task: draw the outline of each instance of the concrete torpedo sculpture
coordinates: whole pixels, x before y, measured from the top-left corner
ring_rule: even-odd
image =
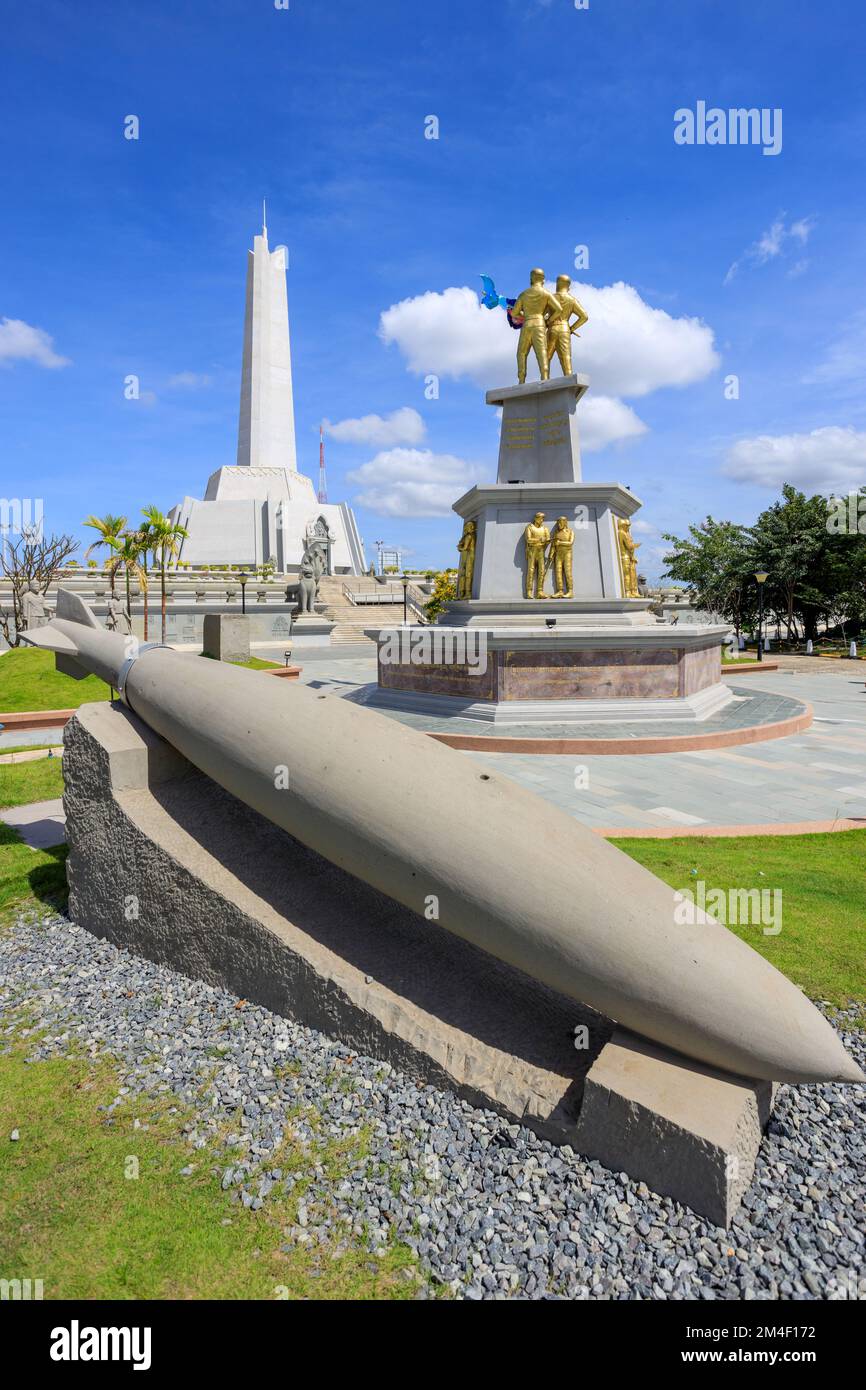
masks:
[[[797,1082],[866,1081],[828,1023],[799,990],[723,925],[699,913],[696,924],[679,925],[673,889],[557,808],[468,758],[388,718],[336,696],[262,680],[253,672],[134,642],[101,629],[86,604],[72,593],[60,590],[56,620],[27,636],[30,644],[57,652],[57,668],[79,677],[91,671],[116,687],[128,708],[215,782],[327,859],[423,916],[562,993],[691,1058],[743,1076]]]

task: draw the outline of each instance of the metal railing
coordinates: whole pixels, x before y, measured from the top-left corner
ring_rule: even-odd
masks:
[[[378,585],[375,591],[359,591],[350,589],[348,585],[343,584],[342,589],[343,596],[354,605],[361,606],[377,604],[394,604],[403,602],[403,595],[402,588],[398,591]]]

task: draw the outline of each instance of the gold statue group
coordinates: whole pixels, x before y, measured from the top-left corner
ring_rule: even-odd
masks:
[[[526,565],[526,584],[525,595],[526,599],[573,598],[573,562],[574,532],[565,516],[559,517],[552,532],[546,527],[544,513],[538,511],[524,530]],[[639,598],[636,551],[640,547],[631,535],[629,519],[617,517],[615,523],[623,598]],[[460,555],[456,591],[457,600],[471,600],[477,536],[476,520],[467,520],[457,547]],[[552,596],[544,593],[544,584],[552,565],[555,589]]]
[[[538,512],[524,530],[524,537],[526,557],[526,597],[542,599],[550,597],[543,592],[547,574],[553,564],[555,589],[553,598],[573,598],[573,576],[572,572],[574,533],[565,516],[558,518],[552,533],[545,524],[544,513]]]
[[[530,286],[519,295],[511,311],[512,318],[522,318],[517,354],[518,383],[525,383],[528,355],[531,347],[537,357],[541,380],[549,380],[550,361],[558,357],[564,376],[572,375],[571,336],[589,320],[581,304],[570,294],[571,278],[565,274],[557,277],[555,295],[546,289],[544,271],[537,267],[530,272]],[[538,512],[524,530],[527,599],[573,598],[573,562],[574,532],[565,516],[558,518],[552,532],[546,527],[544,513]],[[623,596],[629,598],[639,597],[636,555],[638,545],[631,536],[629,520],[615,517],[616,536]],[[470,600],[472,595],[478,523],[467,519],[457,548],[460,554],[456,591],[457,600]],[[544,593],[544,584],[552,565],[555,589],[553,595]]]
[[[564,376],[572,375],[571,334],[579,336],[578,329],[589,320],[581,304],[570,294],[571,278],[564,274],[557,277],[555,294],[546,289],[544,270],[537,268],[530,271],[530,286],[519,295],[511,311],[512,318],[523,318],[517,349],[518,381],[525,384],[529,349],[533,349],[538,362],[541,380],[548,380],[550,364],[557,355]]]

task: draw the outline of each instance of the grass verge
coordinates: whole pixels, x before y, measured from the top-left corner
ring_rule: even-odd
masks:
[[[205,1149],[194,1151],[183,1141],[182,1126],[190,1117],[166,1095],[157,1100],[130,1095],[110,1118],[105,1112],[122,1084],[112,1062],[73,1057],[26,1062],[33,1040],[18,1038],[0,1059],[0,1277],[42,1279],[45,1299],[316,1299],[341,1300],[408,1299],[415,1293],[414,1257],[408,1247],[395,1245],[378,1259],[356,1238],[346,1237],[330,1246],[296,1244],[286,1240],[304,1187],[303,1172],[317,1163],[336,1181],[352,1150],[338,1141],[304,1154],[288,1139],[275,1164],[300,1178],[290,1198],[273,1194],[257,1213],[245,1209],[220,1187],[227,1156]],[[190,1163],[192,1175],[180,1173]],[[8,1139],[17,1128],[19,1140]]]
[[[32,802],[55,799],[62,796],[63,788],[62,758],[45,758],[21,763],[0,763],[0,809],[21,806]]]
[[[812,997],[843,1007],[851,1000],[866,1004],[866,951],[863,944],[866,927],[866,830],[856,830],[798,836],[690,837],[663,839],[616,839],[615,844],[677,890],[695,885],[695,875],[709,888],[756,888],[782,891],[782,930],[777,936],[764,936],[760,926],[735,926],[731,929]]]
[[[110,688],[96,676],[90,675],[80,681],[56,672],[54,654],[48,651],[21,647],[6,652],[0,659],[0,712],[17,712],[76,708],[85,703],[110,699]]]
[[[24,844],[14,829],[0,822],[0,926],[7,926],[21,911],[36,910],[62,910],[66,905],[68,895],[65,867],[67,847],[63,844],[44,850],[34,850]],[[4,1142],[0,1131],[0,1146]]]

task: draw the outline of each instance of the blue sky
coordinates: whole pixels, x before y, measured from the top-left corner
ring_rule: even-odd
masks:
[[[484,386],[502,385],[517,335],[456,292],[490,272],[502,293],[517,294],[534,264],[573,274],[592,316],[576,346],[575,365],[593,380],[584,477],[630,484],[644,502],[639,529],[646,573],[659,573],[660,535],[708,513],[750,522],[787,476],[808,490],[846,489],[863,480],[866,445],[866,208],[863,14],[846,2],[592,0],[583,11],[570,0],[291,0],[287,11],[268,0],[89,0],[86,5],[4,3],[0,136],[5,210],[0,232],[0,495],[44,498],[46,525],[79,534],[88,511],[128,513],[202,494],[207,474],[235,457],[246,254],[266,196],[271,244],[286,243],[300,467],[315,476],[320,419],[338,426],[327,445],[330,500],[352,499],[369,552],[375,538],[406,545],[416,565],[453,563],[459,524],[447,501],[495,472],[497,416],[484,402]],[[766,156],[758,145],[680,145],[674,141],[675,110],[707,106],[782,109],[782,151]],[[124,399],[124,377],[140,377],[142,399]],[[425,373],[440,376],[439,399],[425,399]],[[124,117],[139,116],[140,139],[124,139]],[[573,269],[575,246],[589,247],[589,268]],[[427,116],[438,117],[439,139],[424,139]]]

